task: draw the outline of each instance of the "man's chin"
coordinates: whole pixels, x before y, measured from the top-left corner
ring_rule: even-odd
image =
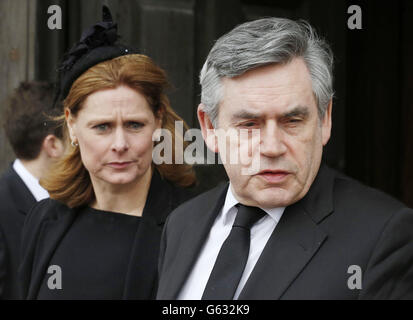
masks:
[[[286,207],[290,205],[291,205],[292,202],[291,199],[286,199],[282,198],[280,199],[276,198],[278,199],[266,199],[257,201],[259,207],[268,209],[275,208]]]
[[[254,198],[249,199],[245,199],[246,205],[255,206],[263,208],[269,208],[267,209],[274,208],[285,207],[290,205],[294,202],[293,197],[290,193],[283,189],[278,188],[274,191],[272,187],[271,190],[261,190],[251,193],[251,195],[254,195]]]

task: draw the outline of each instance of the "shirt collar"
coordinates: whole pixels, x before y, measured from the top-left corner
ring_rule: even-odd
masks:
[[[38,201],[39,201],[49,197],[48,193],[44,188],[40,186],[39,181],[36,177],[35,177],[27,170],[19,159],[16,159],[13,164],[13,168],[22,180],[33,195],[37,202]]]
[[[239,203],[240,203],[236,198],[236,197],[232,189],[232,185],[230,182],[227,192],[225,201],[222,212],[224,216],[225,220],[227,220],[227,217],[229,212],[233,207]],[[278,223],[285,209],[285,207],[278,207],[274,208],[259,208],[261,209],[267,213],[276,223]]]

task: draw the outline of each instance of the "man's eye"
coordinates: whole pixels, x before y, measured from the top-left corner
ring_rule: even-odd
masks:
[[[250,121],[251,122],[246,122],[241,124],[242,127],[252,127],[257,125],[257,124],[256,122],[252,122]]]
[[[286,122],[294,124],[301,122],[302,120],[297,118],[294,118],[290,119]]]
[[[139,129],[144,126],[143,125],[143,124],[139,122],[128,122],[127,125],[128,128],[135,130]]]
[[[105,123],[103,124],[99,124],[93,127],[95,129],[101,132],[106,131],[109,127],[109,125]]]

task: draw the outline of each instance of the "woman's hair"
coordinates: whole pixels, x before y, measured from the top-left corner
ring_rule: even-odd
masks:
[[[162,128],[170,131],[172,138],[172,146],[175,146],[175,139],[180,139],[183,146],[187,144],[183,141],[183,137],[175,132],[175,121],[183,121],[173,110],[170,105],[169,100],[164,92],[168,85],[165,72],[160,68],[147,56],[138,54],[130,54],[99,63],[86,71],[74,82],[63,104],[64,110],[69,109],[72,116],[76,116],[88,96],[96,91],[106,89],[113,89],[121,85],[126,86],[144,95],[155,116],[162,119]],[[41,180],[41,184],[49,193],[51,198],[62,202],[70,207],[74,207],[89,204],[95,197],[89,174],[82,162],[79,148],[68,147],[65,156],[56,163],[46,177]],[[165,164],[155,165],[161,176],[176,185],[183,187],[193,185],[196,180],[192,166],[187,164],[175,164],[176,150],[172,147],[172,164]],[[67,146],[71,143],[64,115],[59,118],[64,128],[64,139]]]

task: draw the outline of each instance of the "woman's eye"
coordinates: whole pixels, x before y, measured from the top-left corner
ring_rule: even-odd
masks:
[[[95,129],[102,132],[107,130],[109,127],[109,125],[105,123],[103,124],[99,124],[93,127]]]
[[[134,130],[139,129],[143,126],[143,124],[138,122],[129,122],[127,125],[127,127]]]

